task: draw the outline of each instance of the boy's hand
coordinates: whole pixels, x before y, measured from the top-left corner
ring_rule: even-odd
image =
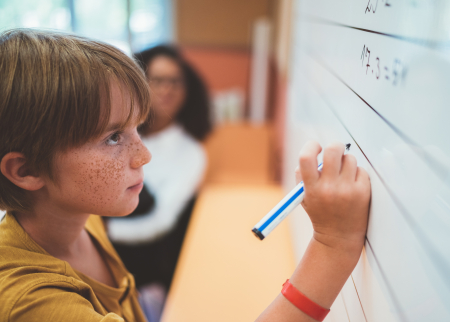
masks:
[[[322,173],[318,171],[317,155],[323,150],[317,142],[309,141],[300,152],[299,166],[296,170],[296,176],[297,182],[304,181],[305,195],[302,205],[308,214],[312,222],[314,230],[314,237],[317,241],[330,247],[350,251],[360,252],[364,243],[367,226],[371,190],[369,176],[364,169],[357,167],[355,157],[351,155],[344,155],[345,147],[342,143],[333,143],[324,150],[323,167]]]
[[[318,171],[317,157],[322,149],[317,142],[308,142],[301,151],[299,161],[299,167],[296,171],[297,182],[304,181],[305,194],[302,205],[308,214],[312,222],[314,230],[314,235],[306,250],[304,255],[290,280],[291,284],[312,301],[325,308],[330,308],[358,261],[364,244],[368,218],[370,195],[370,183],[368,175],[364,169],[357,167],[355,158],[351,155],[343,155],[345,148],[343,144],[337,143],[331,145],[325,149],[322,173]],[[280,294],[256,321],[314,321],[311,317],[299,310]]]

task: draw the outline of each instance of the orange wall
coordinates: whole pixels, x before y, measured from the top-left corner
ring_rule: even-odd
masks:
[[[240,48],[249,48],[251,37],[252,23],[258,18],[271,15],[273,4],[271,0],[177,0],[176,5],[177,33],[178,42],[182,45],[201,45]]]
[[[272,108],[273,115],[271,114],[274,126],[274,131],[275,135],[274,142],[276,173],[275,177],[281,181],[285,135],[286,115],[288,87],[290,74],[290,64],[291,38],[293,22],[292,20],[293,0],[277,0],[277,12],[275,22],[274,62],[272,87],[273,85]]]
[[[274,172],[275,172],[274,176],[276,181],[281,181],[282,173],[283,157],[285,134],[286,117],[287,97],[287,93],[288,83],[287,78],[279,73],[277,73],[275,77],[276,81],[274,85],[275,90],[273,103],[274,113],[272,120],[273,120],[274,132],[275,136],[273,149],[275,153],[273,162],[275,167]]]
[[[211,92],[224,90],[237,87],[243,89],[248,98],[250,62],[250,54],[249,50],[208,48],[204,47],[195,47],[183,46],[182,50],[185,57],[200,73],[204,78],[210,88]]]

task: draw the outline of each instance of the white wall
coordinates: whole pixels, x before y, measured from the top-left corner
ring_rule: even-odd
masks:
[[[334,140],[352,144],[351,151],[370,175],[372,184],[372,200],[369,226],[365,248],[359,263],[335,304],[328,321],[450,321],[450,59],[450,1],[430,0],[302,0],[297,2],[294,14],[296,23],[293,34],[292,72],[286,127],[285,189],[293,187],[293,170],[297,162],[298,151],[307,140],[314,139],[324,146]],[[299,259],[311,234],[311,227],[305,214],[300,209],[291,219]]]

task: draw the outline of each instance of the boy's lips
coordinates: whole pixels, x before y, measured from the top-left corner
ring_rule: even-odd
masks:
[[[141,180],[140,182],[136,184],[129,187],[128,186],[128,190],[136,191],[138,190],[140,191],[143,187],[143,181]]]

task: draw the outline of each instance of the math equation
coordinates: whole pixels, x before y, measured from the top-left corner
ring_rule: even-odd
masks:
[[[376,13],[380,1],[381,4],[380,5],[384,7],[391,7],[391,0],[368,0],[368,2],[365,11],[366,15],[368,13]]]
[[[366,75],[371,75],[377,79],[383,79],[390,82],[395,86],[400,84],[404,82],[407,73],[407,69],[401,61],[400,59],[396,58],[392,61],[382,62],[380,57],[374,55],[368,46],[364,45],[360,58],[362,66],[364,70]]]

